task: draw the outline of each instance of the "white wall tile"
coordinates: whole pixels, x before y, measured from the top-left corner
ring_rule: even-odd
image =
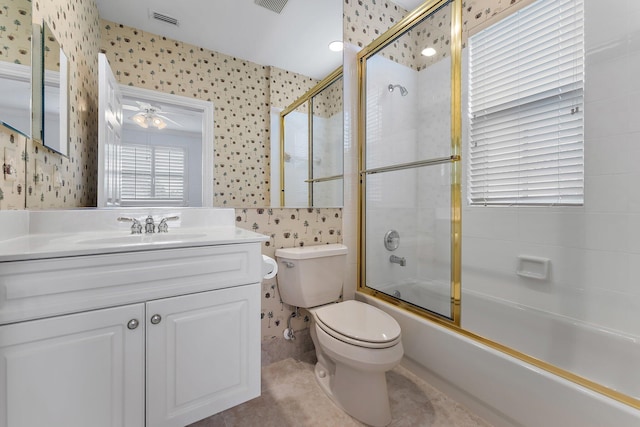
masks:
[[[629,123],[630,117],[626,95],[620,95],[585,104],[585,115],[584,128],[585,138],[609,138],[616,137],[629,131]]]
[[[623,95],[627,89],[628,81],[631,76],[628,64],[628,59],[626,54],[618,57],[595,62],[589,65],[587,69],[584,94],[585,98],[585,103],[606,99],[618,95]]]
[[[513,239],[517,236],[518,228],[518,218],[514,209],[495,207],[472,206],[464,209],[462,218],[463,222],[463,232],[464,236],[500,239]]]
[[[635,143],[631,141],[630,134],[625,134],[614,137],[586,138],[585,143],[584,158],[585,164],[584,168],[585,176],[608,174],[613,174],[628,173],[638,168],[637,167],[634,156],[635,153],[640,154],[640,139]]]
[[[585,248],[593,250],[614,251],[627,251],[629,239],[627,232],[627,214],[588,214],[584,216],[585,236]]]
[[[518,213],[518,239],[523,242],[566,246],[571,247],[584,247],[585,243],[586,222],[585,215],[581,213],[582,209],[578,208],[576,210],[581,212],[576,214],[556,213],[554,208],[544,208],[522,208]]]
[[[622,213],[627,212],[629,208],[628,190],[628,174],[609,174],[605,175],[585,175],[585,190],[584,200],[586,212]]]

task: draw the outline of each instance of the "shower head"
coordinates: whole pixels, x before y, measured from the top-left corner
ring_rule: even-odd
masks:
[[[389,84],[388,87],[389,92],[393,92],[395,88],[398,88],[400,91],[401,96],[405,96],[408,94],[408,90],[405,87],[398,84],[394,85],[393,84]]]

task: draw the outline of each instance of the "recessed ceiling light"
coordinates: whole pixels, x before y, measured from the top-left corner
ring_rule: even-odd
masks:
[[[431,47],[427,47],[421,51],[421,54],[428,57],[433,56],[436,54],[436,50],[435,49]]]
[[[341,41],[332,41],[328,46],[331,51],[335,52],[339,52],[343,50],[343,42]]]

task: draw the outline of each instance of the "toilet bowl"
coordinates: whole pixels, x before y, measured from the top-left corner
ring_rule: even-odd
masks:
[[[326,394],[341,408],[356,419],[373,426],[385,426],[391,422],[391,418],[385,372],[396,366],[403,356],[400,327],[393,317],[375,307],[353,300],[337,302],[341,294],[345,259],[347,248],[342,245],[326,245],[322,246],[276,250],[279,265],[278,284],[283,302],[293,306],[306,308],[311,315],[310,333],[316,349],[317,361],[315,368],[316,379]]]
[[[325,392],[339,406],[356,419],[373,426],[386,426],[391,422],[391,418],[386,379],[386,372],[396,366],[403,357],[403,349],[400,337],[400,328],[396,321],[385,313],[372,306],[356,301],[345,302],[324,306],[309,310],[312,315],[311,334],[316,350],[318,361],[315,368],[316,378]],[[376,328],[367,327],[367,323],[355,323],[356,318],[371,320],[372,313],[377,318]],[[365,312],[371,316],[348,316],[360,312]],[[352,333],[355,329],[361,332],[356,339]],[[342,314],[346,314],[350,321],[344,321]],[[331,310],[331,316],[328,322],[327,310]],[[384,326],[386,333],[381,333],[380,326]]]

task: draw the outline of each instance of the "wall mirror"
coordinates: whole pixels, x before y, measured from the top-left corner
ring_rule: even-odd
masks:
[[[276,131],[268,119],[270,108],[275,105],[282,109],[311,86],[310,79],[319,82],[342,63],[342,53],[329,51],[329,41],[342,39],[342,0],[331,0],[306,4],[289,1],[279,14],[249,2],[226,1],[201,6],[215,10],[201,27],[193,20],[191,26],[214,31],[228,31],[221,37],[209,37],[210,41],[198,41],[190,35],[187,26],[171,27],[148,20],[148,10],[144,10],[144,21],[135,22],[138,7],[122,1],[97,1],[101,22],[101,47],[108,57],[119,83],[203,100],[210,99],[215,106],[214,125],[214,154],[205,160],[214,165],[214,206],[259,207],[271,205],[268,192],[279,194],[279,184],[270,180],[270,171],[279,168],[279,158],[270,153],[270,136]],[[324,51],[329,52],[329,61],[318,61],[326,56]],[[286,35],[277,35],[282,28],[287,28]],[[213,47],[215,39],[225,41]],[[315,34],[315,40],[309,40],[308,34]],[[153,2],[144,2],[152,10]],[[176,18],[182,17],[176,7]],[[181,46],[181,42],[194,44]],[[164,13],[173,12],[167,8]]]
[[[0,94],[0,123],[26,136],[31,136],[31,60],[32,23],[31,0],[3,0],[0,16],[0,34],[2,34],[3,45],[0,51]]]
[[[42,27],[42,79],[42,106],[42,120],[35,121],[36,116],[34,112],[34,135],[36,135],[35,126],[42,123],[41,139],[44,146],[64,156],[68,156],[68,90],[67,86],[68,78],[68,59],[48,24],[44,23]],[[34,85],[34,90],[39,86]],[[34,98],[34,107],[36,102]]]
[[[270,180],[270,170],[279,168],[278,160],[270,152],[270,136],[274,129],[269,120],[271,105],[283,109],[308,88],[308,79],[319,81],[342,63],[342,52],[329,52],[328,42],[342,39],[342,0],[325,0],[321,2],[288,2],[280,14],[251,2],[194,0],[193,7],[185,9],[177,4],[165,4],[162,13],[175,16],[183,25],[172,25],[149,17],[149,10],[156,11],[157,1],[97,0],[69,15],[53,29],[69,56],[70,81],[73,85],[73,102],[85,103],[69,111],[72,126],[69,130],[73,142],[68,160],[62,157],[52,157],[60,167],[65,181],[58,198],[56,187],[41,186],[36,197],[27,197],[27,208],[79,207],[93,204],[99,173],[97,164],[86,159],[96,151],[93,142],[98,132],[97,115],[97,72],[92,71],[92,52],[105,51],[120,84],[214,102],[216,110],[214,129],[214,205],[232,207],[265,207],[270,205],[271,186],[278,193],[279,187]],[[55,20],[56,12],[47,5],[45,15]],[[74,29],[73,38],[67,38],[67,27]],[[55,0],[52,7],[57,10],[61,0]],[[328,60],[323,59],[325,50],[331,54]],[[295,86],[295,97],[289,94]],[[10,5],[14,0],[1,0]]]
[[[214,103],[118,84],[104,54],[99,54],[100,73],[98,157],[100,167],[98,195],[98,207],[161,206],[189,206],[193,207],[212,206],[213,168],[213,129]]]
[[[343,87],[342,68],[339,68],[280,113],[279,161],[280,205],[285,206],[343,206]]]

